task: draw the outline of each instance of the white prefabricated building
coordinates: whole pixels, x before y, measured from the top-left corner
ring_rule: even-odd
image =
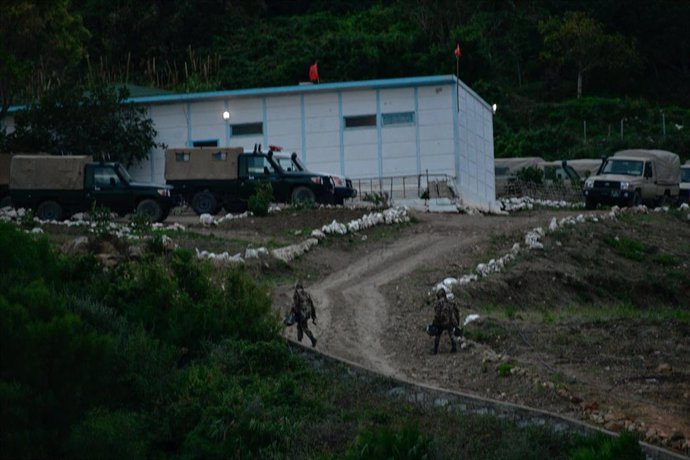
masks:
[[[250,152],[256,144],[262,144],[264,152],[270,144],[282,147],[284,152],[296,152],[310,170],[344,175],[356,180],[375,179],[381,184],[407,178],[408,184],[420,176],[443,175],[453,182],[463,204],[485,208],[496,207],[492,107],[454,75],[433,76],[328,83],[194,93],[168,94],[133,97],[128,100],[146,107],[157,131],[157,142],[172,148],[201,146],[240,147]],[[163,148],[152,150],[150,157],[129,171],[135,179],[164,183],[165,157]],[[11,114],[3,123],[12,132],[13,118]]]
[[[293,86],[163,95],[131,98],[131,102],[147,106],[158,134],[157,141],[171,148],[200,146],[239,147],[251,152],[255,144],[262,144],[264,152],[270,144],[282,147],[284,152],[296,152],[310,170],[335,173],[355,179],[407,178],[414,181],[414,175],[445,174],[454,182],[462,200],[470,206],[493,207],[495,200],[493,129],[493,109],[464,83],[452,75],[438,76],[297,85]],[[165,150],[157,149],[142,163],[130,171],[138,180],[163,182]]]

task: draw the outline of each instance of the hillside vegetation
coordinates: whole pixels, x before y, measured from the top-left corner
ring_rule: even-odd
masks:
[[[599,156],[625,147],[666,148],[690,159],[690,40],[686,31],[690,18],[690,3],[672,0],[641,2],[555,0],[527,2],[371,0],[361,2],[312,0],[288,2],[269,0],[218,1],[122,2],[67,0],[43,5],[17,0],[7,7],[0,22],[0,51],[9,57],[0,61],[0,116],[12,104],[37,101],[47,89],[68,85],[134,84],[180,92],[290,85],[307,80],[308,65],[318,61],[321,82],[456,73],[455,45],[460,42],[459,76],[489,102],[499,105],[495,118],[496,156],[540,155],[548,159]]]

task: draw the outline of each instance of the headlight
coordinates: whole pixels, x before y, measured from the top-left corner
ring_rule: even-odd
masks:
[[[313,183],[315,184],[319,184],[319,185],[323,184],[323,178],[321,177],[314,176],[310,178]]]
[[[587,179],[585,182],[584,186],[586,189],[590,189],[592,188],[594,184],[594,180],[592,179]]]
[[[633,189],[634,187],[634,185],[629,182],[623,181],[620,184],[620,189],[622,190],[626,190]]]
[[[170,195],[170,190],[168,189],[157,189],[157,192],[160,196],[165,197],[169,197]]]

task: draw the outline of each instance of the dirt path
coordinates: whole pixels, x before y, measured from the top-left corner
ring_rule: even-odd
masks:
[[[486,243],[493,233],[522,228],[526,231],[537,225],[544,225],[544,217],[533,217],[504,219],[497,226],[497,218],[478,216],[431,214],[423,214],[418,216],[421,222],[415,226],[413,233],[362,255],[309,288],[318,305],[318,324],[312,327],[319,341],[318,346],[332,354],[360,364],[379,373],[390,376],[409,377],[392,359],[392,351],[383,346],[384,336],[391,325],[391,307],[381,287],[430,264],[436,264],[449,254],[468,252],[478,245]],[[294,331],[287,332],[294,335]]]

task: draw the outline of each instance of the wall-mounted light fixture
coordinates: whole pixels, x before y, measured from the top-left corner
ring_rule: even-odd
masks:
[[[492,113],[495,114],[497,110],[497,105],[495,102],[492,106]]]
[[[227,121],[230,117],[230,113],[228,111],[224,111],[222,115],[224,120],[226,120]]]

